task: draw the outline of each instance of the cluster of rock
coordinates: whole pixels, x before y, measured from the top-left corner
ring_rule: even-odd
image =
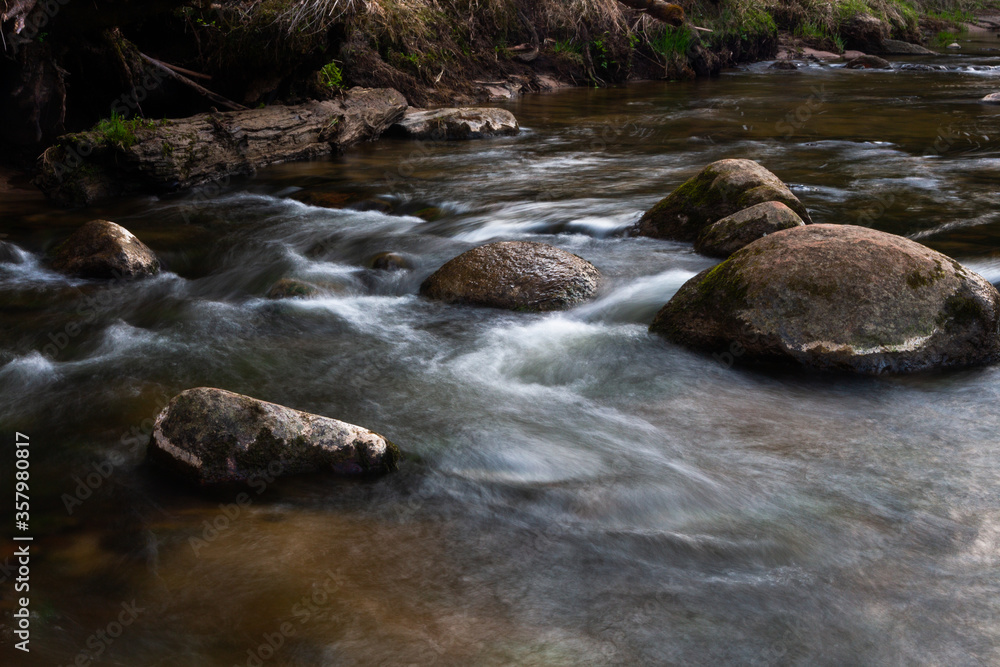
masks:
[[[947,256],[906,238],[852,225],[814,225],[796,198],[774,175],[749,160],[726,160],[710,165],[643,216],[635,229],[640,234],[677,240],[696,240],[696,247],[728,260],[690,279],[657,314],[649,331],[690,348],[761,362],[791,362],[811,367],[873,374],[906,372],[990,363],[1000,359],[1000,293],[992,284]],[[775,198],[732,214],[731,210],[769,196]]]
[[[644,214],[633,231],[640,235],[663,239],[692,242],[712,255],[725,256],[765,234],[811,222],[808,212],[801,202],[778,177],[754,161],[742,159],[725,159],[709,165]]]
[[[689,280],[657,314],[649,330],[685,347],[757,362],[790,362],[811,367],[874,374],[991,363],[1000,357],[1000,293],[989,282],[944,255],[905,238],[856,226],[814,224],[805,206],[777,176],[752,160],[728,159],[710,164],[646,212],[631,231],[638,235],[692,243],[698,252],[725,260]],[[323,471],[343,475],[381,474],[396,469],[400,454],[393,442],[364,428],[219,389],[202,387],[182,392],[158,415],[149,448],[151,460],[200,485],[251,483],[258,478]],[[594,297],[603,283],[600,271],[587,260],[549,244],[530,242],[498,242],[475,247],[446,262],[420,285],[421,296],[446,303],[536,312],[567,309]],[[51,267],[67,274],[94,279],[134,279],[158,273],[161,264],[154,253],[127,229],[103,219],[84,224],[51,254]],[[451,140],[517,132],[516,118],[497,109],[415,111],[385,100],[373,126],[363,131],[347,122],[336,132],[357,139],[391,127],[402,136]],[[285,277],[274,284],[266,296],[278,299],[310,297],[328,291],[326,286]],[[235,116],[224,123],[210,116],[196,121],[211,125],[210,133],[226,132],[246,149],[265,128],[235,127]],[[406,256],[386,251],[367,260],[370,271],[412,270]],[[312,128],[301,145],[282,157],[300,157],[331,138]],[[177,178],[180,165],[164,151],[157,178]],[[167,141],[170,130],[140,141],[131,157],[150,155],[150,141]],[[189,184],[210,177],[194,167],[184,175]],[[262,152],[236,169],[272,160]],[[213,160],[223,160],[230,149],[222,146]],[[299,113],[321,113],[315,107]],[[56,158],[47,152],[43,164]]]

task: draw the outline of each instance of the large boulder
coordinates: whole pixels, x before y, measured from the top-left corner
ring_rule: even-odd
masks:
[[[882,50],[883,44],[890,34],[890,26],[878,18],[867,14],[856,14],[845,21],[839,26],[839,31],[844,41],[845,48],[853,50],[859,50],[866,53],[876,53]]]
[[[725,159],[710,164],[643,215],[633,230],[640,235],[682,241],[694,241],[705,227],[742,210],[767,201],[777,201],[785,204],[808,223],[812,220],[800,201],[779,178],[756,162],[744,159]]]
[[[512,135],[519,133],[519,125],[513,114],[505,109],[495,108],[446,108],[427,110],[410,107],[399,121],[389,129],[391,135],[417,139],[448,140],[471,139],[502,135]]]
[[[544,311],[566,309],[593,296],[601,282],[601,274],[591,263],[573,254],[546,244],[534,242],[497,242],[474,248],[452,259],[424,281],[420,289],[420,293],[430,298],[451,303],[463,303],[515,310]]]
[[[220,389],[203,387],[184,391],[173,398],[156,419],[149,447],[150,458],[159,465],[201,484],[246,483],[283,475],[316,472],[329,472],[341,475],[377,474],[395,470],[399,460],[399,449],[384,437],[367,429],[330,418],[304,412]]]
[[[754,361],[794,361],[808,366],[866,373],[901,372],[989,363],[1000,357],[1000,294],[988,281],[946,256],[902,237],[850,225],[810,225],[797,227],[766,236],[732,255],[729,259],[689,280],[656,316],[649,330],[674,342],[697,349]]]
[[[83,225],[56,248],[52,263],[54,269],[68,275],[90,278],[107,279],[130,279],[156,274],[160,268],[160,263],[153,251],[121,225],[105,220],[93,220]]]
[[[756,205],[727,217],[707,227],[695,242],[695,251],[710,256],[724,258],[762,237],[782,230],[805,224],[803,220],[784,203],[773,201]]]

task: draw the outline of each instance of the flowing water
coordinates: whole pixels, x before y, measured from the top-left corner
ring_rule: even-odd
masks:
[[[69,664],[80,655],[111,665],[623,664],[1000,665],[1000,367],[885,379],[757,370],[676,347],[646,333],[651,318],[685,280],[713,263],[684,244],[623,236],[622,232],[652,204],[710,161],[727,157],[755,158],[788,182],[819,222],[862,224],[920,239],[1000,283],[1000,109],[977,101],[1000,88],[998,61],[982,43],[923,62],[945,68],[855,72],[825,65],[787,73],[759,65],[712,80],[532,95],[510,104],[525,130],[517,137],[466,143],[378,142],[326,161],[280,166],[220,188],[179,197],[135,199],[95,211],[57,211],[23,190],[2,194],[5,241],[0,249],[0,421],[5,439],[17,431],[31,435],[33,651],[13,664]],[[407,454],[398,473],[367,483],[317,478],[278,480],[239,499],[231,492],[207,495],[179,487],[143,463],[152,418],[172,395],[207,384],[367,426],[395,440]],[[591,260],[609,279],[598,299],[567,312],[541,315],[442,305],[417,297],[419,282],[447,259],[480,243],[512,239],[549,242]],[[81,222],[99,215],[124,224],[157,251],[168,269],[157,278],[122,285],[67,279],[46,269],[44,255]],[[275,301],[265,294],[283,276],[326,284],[324,295]],[[330,210],[297,202],[302,191],[346,194],[366,206]],[[365,263],[382,250],[402,253],[413,269],[378,273]],[[7,625],[14,602],[8,580],[0,600]],[[116,625],[125,603],[141,608],[125,628]]]

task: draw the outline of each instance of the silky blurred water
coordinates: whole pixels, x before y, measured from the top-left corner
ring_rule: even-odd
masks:
[[[923,60],[946,69],[879,72],[815,66],[794,72],[768,70],[766,63],[711,80],[529,95],[509,105],[524,127],[519,137],[464,143],[378,142],[326,161],[279,166],[221,188],[177,197],[136,199],[85,212],[55,210],[23,190],[5,193],[0,257],[0,425],[32,436],[33,651],[12,664],[71,664],[80,654],[113,665],[623,664],[1000,665],[1000,422],[1000,368],[878,379],[728,367],[726,356],[692,354],[646,333],[653,315],[689,277],[714,263],[683,244],[621,235],[646,209],[710,161],[732,156],[758,160],[790,184],[817,222],[859,224],[914,237],[1000,282],[1000,108],[977,101],[1000,88],[996,57],[972,43],[962,53]],[[277,481],[237,506],[234,491],[207,496],[180,487],[143,463],[151,421],[171,395],[206,384],[364,425],[397,441],[407,454],[398,473],[369,483],[309,477]],[[416,295],[420,282],[450,257],[489,240],[543,240],[591,260],[608,279],[597,299],[567,312],[538,315],[435,304]],[[115,219],[152,247],[167,266],[157,278],[122,285],[67,279],[46,269],[45,255],[81,222],[95,217]],[[284,276],[323,284],[320,296],[274,301],[264,296]],[[298,202],[304,192],[349,193],[366,206],[331,210]],[[383,250],[401,253],[413,268],[385,273],[365,268]],[[99,636],[133,600],[142,612],[110,643]],[[0,599],[7,627],[15,601],[6,584]]]

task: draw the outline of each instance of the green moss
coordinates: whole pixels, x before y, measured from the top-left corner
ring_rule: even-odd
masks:
[[[697,287],[701,301],[711,304],[712,308],[725,312],[733,312],[744,307],[747,301],[747,290],[745,282],[739,277],[739,270],[743,263],[742,258],[730,258],[719,264],[706,274]]]
[[[908,286],[912,289],[916,289],[932,285],[947,275],[939,259],[935,261],[935,269],[929,273],[925,274],[918,269],[916,269],[906,276],[906,281]]]
[[[937,324],[948,329],[963,328],[980,321],[987,321],[988,315],[980,302],[967,294],[958,293],[951,296],[946,300],[943,312],[937,319]]]

